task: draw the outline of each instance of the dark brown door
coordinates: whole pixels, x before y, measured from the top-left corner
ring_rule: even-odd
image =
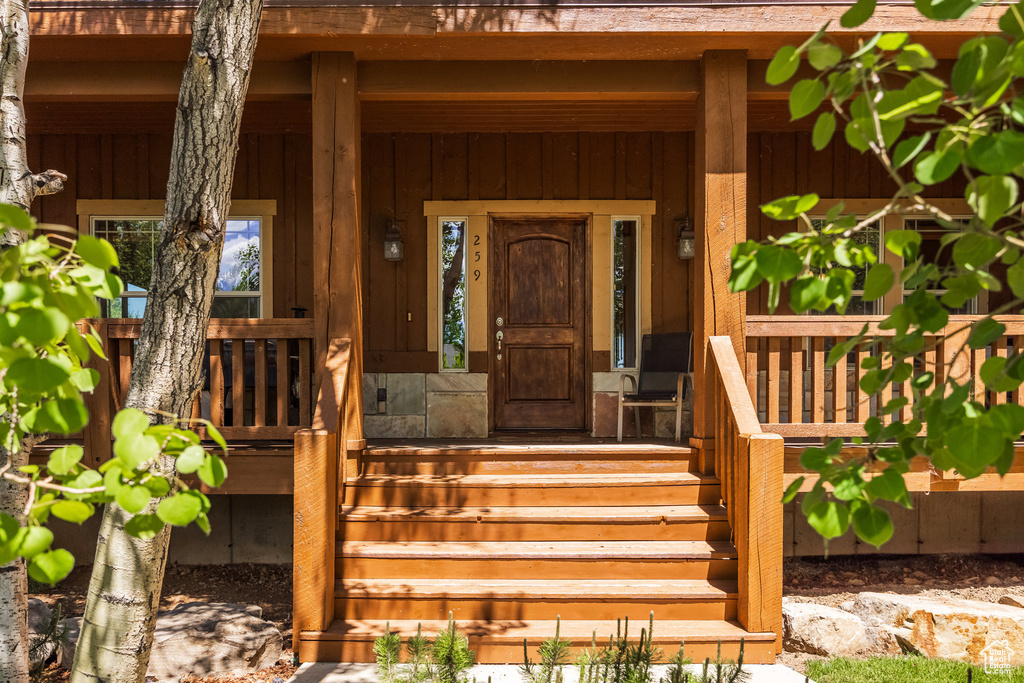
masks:
[[[582,218],[493,218],[491,226],[492,280],[489,349],[494,429],[499,430],[582,429],[586,428],[587,385],[587,219]],[[502,337],[499,353],[497,339],[499,333]]]

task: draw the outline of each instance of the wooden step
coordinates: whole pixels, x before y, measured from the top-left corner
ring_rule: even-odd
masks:
[[[457,620],[543,620],[558,617],[577,620],[609,620],[625,616],[643,621],[653,610],[656,619],[721,620],[736,618],[736,581],[677,581],[539,580],[533,579],[512,581],[487,579],[453,585],[449,580],[425,579],[348,579],[337,583],[335,614],[346,619],[444,619],[451,610]]]
[[[736,579],[736,549],[731,543],[720,541],[523,541],[517,542],[489,541],[442,542],[404,541],[344,541],[337,546],[336,576],[342,579],[359,579],[383,577],[476,580],[482,577],[508,579],[707,579]]]
[[[361,459],[362,472],[366,474],[442,475],[462,474],[546,474],[559,473],[580,474],[604,472],[686,472],[695,469],[696,451],[688,447],[660,444],[589,444],[585,446],[548,444],[534,445],[476,444],[436,446],[419,445],[411,444],[372,445],[368,447]]]
[[[344,538],[350,540],[385,541],[395,539],[414,541],[462,541],[625,540],[729,540],[730,530],[725,509],[722,505],[607,506],[550,507],[401,507],[357,506],[343,509],[341,517]]]
[[[717,643],[721,641],[722,656],[733,658],[737,656],[741,637],[745,642],[745,661],[749,663],[775,663],[775,633],[747,633],[737,622],[729,621],[655,620],[653,642],[668,654],[675,654],[681,642],[685,642],[685,654],[697,661],[716,656]],[[523,658],[523,638],[527,640],[531,657],[537,661],[536,647],[545,639],[554,636],[555,624],[554,620],[491,620],[458,623],[459,628],[467,635],[479,663],[519,664]],[[336,620],[325,632],[300,632],[299,655],[301,661],[323,661],[374,662],[372,647],[374,639],[383,633],[386,620]],[[596,632],[599,642],[607,642],[608,636],[616,632],[616,622],[611,620],[593,621],[562,620],[559,636],[570,641],[575,649],[590,647],[592,636]],[[388,625],[404,639],[416,633],[418,623],[422,623],[423,633],[432,636],[447,625],[443,620],[390,620]],[[640,629],[647,626],[647,619],[630,620],[630,639],[639,637]]]
[[[633,473],[534,475],[459,475],[443,476],[365,475],[349,481],[345,487],[344,506],[386,506],[390,507],[423,506],[455,507],[460,506],[558,506],[603,505],[611,506],[716,504],[720,502],[720,488],[717,478],[688,473]]]

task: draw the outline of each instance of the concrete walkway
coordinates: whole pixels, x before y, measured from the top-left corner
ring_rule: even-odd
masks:
[[[374,664],[357,664],[305,663],[287,683],[377,683]],[[743,668],[753,674],[747,683],[814,683],[793,670],[780,664],[773,665],[748,665]],[[517,667],[512,665],[478,665],[469,672],[469,680],[482,683],[523,683]],[[575,683],[577,677],[575,668],[567,665],[564,670],[565,683]],[[663,675],[665,666],[655,667],[655,682]],[[696,674],[701,668],[695,664],[692,669]]]

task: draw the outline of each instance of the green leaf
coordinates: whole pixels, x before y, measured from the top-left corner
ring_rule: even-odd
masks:
[[[55,449],[50,456],[47,465],[47,469],[50,474],[59,475],[64,475],[71,471],[73,467],[80,462],[84,454],[84,450],[81,446],[75,445],[70,445]]]
[[[154,514],[142,514],[133,516],[125,525],[125,531],[131,535],[144,540],[152,539],[165,528],[165,524]]]
[[[111,270],[119,265],[117,254],[113,246],[105,240],[88,235],[82,235],[78,239],[75,250],[85,262],[104,270]]]
[[[852,7],[843,14],[840,21],[841,26],[845,28],[851,28],[859,26],[867,21],[872,16],[878,0],[857,0]]]
[[[795,277],[803,270],[803,264],[798,255],[792,250],[772,245],[767,245],[759,249],[756,255],[756,261],[760,272],[769,282],[777,284]]]
[[[179,472],[185,474],[192,473],[198,470],[203,463],[206,457],[206,452],[201,446],[193,445],[183,450],[176,460],[176,465]]]
[[[52,391],[69,379],[70,373],[66,367],[51,357],[45,358],[24,358],[14,361],[10,366],[4,378],[4,382],[7,386],[16,387],[21,391],[33,394],[42,394]]]
[[[792,220],[813,209],[819,203],[819,196],[813,193],[805,195],[795,195],[780,198],[760,206],[762,213],[775,220]]]
[[[1024,11],[1020,2],[1009,4],[1006,11],[1000,18],[998,23],[1000,30],[1019,39],[1024,37],[1024,26],[1021,22],[1024,17]]]
[[[924,148],[930,139],[930,133],[924,133],[923,135],[915,136],[900,141],[896,146],[893,153],[893,163],[896,168],[901,168],[917,156]]]
[[[25,528],[25,532],[17,551],[20,556],[29,559],[40,554],[48,550],[54,538],[53,534],[49,529],[39,526],[30,526]]]
[[[848,471],[833,481],[833,495],[840,500],[849,501],[859,497],[862,495],[866,483],[857,471]]]
[[[962,268],[978,269],[987,265],[996,258],[1003,247],[1002,241],[987,234],[970,232],[961,235],[956,241],[952,250],[953,261]]]
[[[809,47],[808,52],[808,59],[810,64],[819,71],[824,71],[829,69],[837,64],[841,61],[843,54],[842,50],[838,47],[828,43],[816,42]]]
[[[962,154],[959,145],[950,145],[940,151],[934,151],[918,158],[914,167],[915,178],[923,185],[933,185],[944,181],[950,177],[958,168],[962,158]]]
[[[868,270],[865,280],[863,298],[864,301],[873,301],[883,297],[891,289],[895,282],[895,275],[893,270],[888,264],[882,263],[877,263]]]
[[[202,482],[211,487],[216,488],[222,485],[227,476],[227,469],[224,460],[218,456],[210,453],[203,464],[197,471],[198,477]]]
[[[75,388],[84,393],[90,393],[94,391],[99,382],[99,374],[95,369],[89,368],[81,368],[72,372],[70,379]]]
[[[983,173],[999,175],[1012,173],[1024,157],[1024,132],[1015,130],[989,133],[975,138],[970,144],[967,150],[967,161]]]
[[[1002,452],[1005,438],[999,431],[991,428],[986,421],[979,418],[967,418],[962,422],[948,430],[945,435],[945,443],[959,470],[967,477],[982,473],[990,461],[990,457]]]
[[[157,515],[163,522],[176,526],[186,526],[192,522],[200,512],[202,507],[201,499],[187,492],[182,492],[169,497],[161,501],[157,509]]]
[[[1007,269],[1007,282],[1013,294],[1016,298],[1024,298],[1024,259],[1020,259]]]
[[[852,515],[854,530],[858,537],[877,548],[890,540],[894,532],[894,525],[888,513],[884,510],[873,505],[861,502],[855,506]]]
[[[33,221],[29,215],[21,208],[10,204],[0,204],[0,225],[11,227],[26,232],[31,232],[33,229]]]
[[[57,549],[35,556],[28,566],[28,575],[34,580],[41,583],[53,585],[67,576],[74,567],[74,557],[70,552],[64,549]]]
[[[991,343],[1005,334],[1007,328],[1003,324],[998,322],[991,318],[986,318],[976,323],[968,341],[969,346],[973,349],[979,349],[988,347]]]
[[[988,389],[998,392],[1006,392],[1014,390],[1021,384],[1021,380],[1009,376],[1005,371],[1008,359],[997,356],[993,356],[985,360],[980,370],[979,375]]]
[[[150,425],[150,421],[147,415],[141,411],[131,408],[126,408],[117,413],[113,420],[111,430],[114,437],[118,439],[128,435],[141,435]]]
[[[1005,216],[1011,207],[1016,203],[1018,195],[1018,185],[1012,177],[1003,175],[989,175],[976,178],[970,182],[965,193],[968,203],[982,221],[991,227],[1001,218]]]
[[[65,314],[57,308],[49,307],[42,309],[31,309],[21,312],[20,320],[16,328],[17,333],[35,346],[41,347],[50,345],[62,339],[69,330],[71,323]]]
[[[878,48],[885,51],[894,51],[903,47],[907,42],[909,38],[908,34],[904,32],[891,32],[882,34],[877,43]]]
[[[779,85],[790,79],[796,72],[799,66],[800,57],[795,47],[788,45],[779,49],[769,64],[766,74],[766,82],[770,85]]]
[[[917,258],[922,238],[919,232],[912,230],[895,230],[891,231],[886,231],[884,239],[886,248],[891,252],[901,257],[906,261],[912,261]]]
[[[906,505],[911,503],[904,478],[894,467],[890,466],[881,473],[871,478],[866,487],[868,493],[877,498],[891,501]]]
[[[807,477],[800,476],[789,485],[784,493],[782,503],[786,504],[792,501],[799,492],[801,487]]]
[[[33,420],[32,431],[36,433],[51,432],[62,434],[73,434],[82,430],[88,421],[88,412],[83,402],[78,398],[60,398],[44,401],[41,405]]]
[[[808,523],[822,536],[827,539],[839,537],[843,535],[849,527],[849,511],[845,505],[831,501],[820,503],[809,510],[807,514]]]
[[[920,71],[934,68],[938,64],[931,54],[923,45],[914,43],[906,46],[897,57],[896,61],[898,70],[903,71]]]
[[[57,502],[50,508],[53,515],[63,520],[77,524],[81,524],[92,516],[94,510],[92,505],[80,501],[66,500],[62,500]]]
[[[137,433],[129,433],[115,441],[114,448],[114,454],[130,469],[134,470],[157,457],[160,451],[159,442],[151,436]]]
[[[793,282],[790,288],[791,307],[795,313],[802,313],[816,306],[822,299],[826,291],[826,283],[816,275],[809,275],[800,278]]]
[[[147,506],[151,498],[151,492],[144,486],[130,486],[124,485],[118,490],[115,497],[116,502],[126,511],[133,514],[140,512]]]
[[[222,452],[226,454],[228,450],[227,443],[226,441],[217,428],[211,423],[207,422],[205,424],[207,435],[210,438],[221,448]]]
[[[200,513],[196,518],[196,524],[205,535],[209,536],[211,531],[211,526],[208,517],[205,513]]]
[[[161,476],[152,476],[147,478],[143,481],[143,485],[150,490],[153,497],[164,497],[170,490],[170,484],[167,479]]]
[[[827,147],[833,136],[837,126],[835,115],[830,112],[822,112],[818,117],[815,124],[812,135],[812,143],[815,149],[820,151]]]

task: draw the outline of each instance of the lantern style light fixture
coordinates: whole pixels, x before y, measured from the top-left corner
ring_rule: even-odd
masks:
[[[685,217],[676,221],[678,245],[678,260],[691,260],[695,258],[695,233],[691,228],[690,217]]]
[[[404,242],[402,236],[401,224],[395,220],[390,220],[388,225],[384,240],[384,256],[387,261],[398,262],[402,261],[404,257]]]

